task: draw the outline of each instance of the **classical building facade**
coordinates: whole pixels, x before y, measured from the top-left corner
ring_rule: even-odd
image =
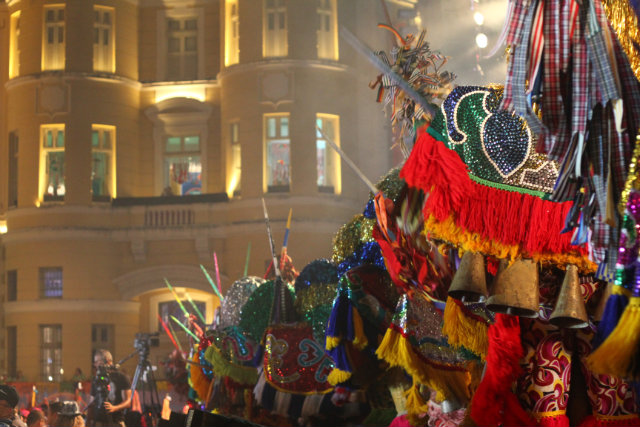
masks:
[[[162,331],[158,320],[176,312],[176,304],[163,279],[171,283],[184,302],[191,298],[211,323],[218,301],[200,267],[201,263],[215,279],[213,253],[218,257],[223,290],[244,274],[249,246],[248,274],[263,275],[270,256],[261,199],[267,203],[277,248],[281,245],[289,209],[293,210],[289,251],[299,269],[315,258],[331,256],[331,239],[340,226],[361,210],[369,192],[330,147],[327,138],[334,140],[373,181],[392,166],[389,128],[374,93],[366,85],[378,72],[338,36],[343,25],[374,48],[389,48],[388,34],[375,27],[388,16],[404,25],[412,24],[414,1],[339,0],[9,0],[0,4],[0,225],[3,352],[0,373],[13,378],[19,370],[28,381],[68,379],[77,367],[88,373],[94,348],[109,347],[117,360],[131,352],[135,333]],[[169,341],[162,336],[162,349],[169,350]]]

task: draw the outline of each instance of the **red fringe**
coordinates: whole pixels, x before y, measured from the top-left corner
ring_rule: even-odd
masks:
[[[519,361],[525,355],[520,340],[520,329],[518,317],[497,313],[495,319],[495,323],[490,326],[488,331],[489,345],[486,361],[486,369],[483,379],[474,394],[471,403],[471,418],[479,425],[489,427],[501,425],[506,426],[536,426],[536,422],[521,406],[516,396],[511,390],[511,386],[521,372]]]
[[[443,142],[437,140],[426,132],[421,132],[413,148],[400,173],[400,177],[404,179],[409,186],[421,189],[430,196],[426,199],[425,210],[433,213],[439,221],[444,221],[451,211],[457,210],[453,207],[460,205],[470,192],[472,182],[469,177],[466,166],[455,151],[448,149]]]
[[[635,427],[640,426],[640,417],[630,418],[622,417],[618,420],[614,419],[599,419],[592,415],[588,415],[579,425],[579,427],[620,427],[624,426]]]
[[[570,422],[569,418],[565,415],[555,415],[557,416],[543,417],[541,418],[539,424],[540,427],[570,427]]]
[[[444,221],[450,214],[454,214],[456,224],[465,231],[479,234],[482,238],[508,245],[519,245],[524,253],[563,253],[572,252],[587,255],[587,247],[571,245],[571,233],[562,233],[566,216],[573,202],[560,203],[548,201],[532,195],[499,189],[476,183],[468,175],[467,167],[455,151],[448,149],[444,143],[436,139],[427,132],[423,132],[418,138],[410,155],[400,173],[409,186],[421,188],[428,196],[423,209],[425,218],[432,214],[438,221]]]

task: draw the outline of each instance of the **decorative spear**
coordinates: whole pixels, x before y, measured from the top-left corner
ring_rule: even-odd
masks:
[[[200,341],[200,338],[195,334],[191,331],[177,319],[172,315],[170,315],[170,318],[176,323],[186,332],[198,342]]]
[[[169,328],[162,318],[158,313],[157,315],[158,319],[161,323],[166,333],[172,342],[175,348],[181,353],[182,353],[182,349],[181,348],[177,343]]]
[[[201,268],[206,277],[214,291],[220,300],[221,302],[224,298],[217,287],[213,280],[206,269],[203,265],[200,265]]]
[[[188,293],[185,293],[188,300],[191,305],[201,321],[203,325],[206,325],[206,321],[203,314],[202,313],[197,306]]]
[[[251,247],[251,241],[248,242],[248,243],[246,259],[245,262],[244,273],[243,277],[246,277],[248,274],[249,263],[250,259]]]
[[[189,313],[184,306],[181,301],[179,297],[174,289],[166,278],[164,278],[164,279],[166,285],[172,293],[182,311],[187,318],[189,317]]]

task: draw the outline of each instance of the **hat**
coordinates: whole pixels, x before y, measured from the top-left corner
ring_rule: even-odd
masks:
[[[9,403],[10,407],[15,407],[19,401],[19,396],[15,388],[11,386],[3,383],[0,387],[0,400],[4,400]]]
[[[65,401],[63,404],[62,408],[59,413],[59,415],[66,416],[73,416],[82,415],[82,412],[80,412],[77,402],[73,401]]]

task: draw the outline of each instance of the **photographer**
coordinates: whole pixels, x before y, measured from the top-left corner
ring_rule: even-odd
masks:
[[[113,359],[111,353],[105,349],[96,350],[94,357],[94,365],[96,369],[96,376],[92,383],[91,394],[93,398],[90,425],[99,426],[120,426],[125,427],[124,416],[125,409],[130,408],[132,399],[131,385],[127,377],[123,374],[119,372],[113,364]]]

